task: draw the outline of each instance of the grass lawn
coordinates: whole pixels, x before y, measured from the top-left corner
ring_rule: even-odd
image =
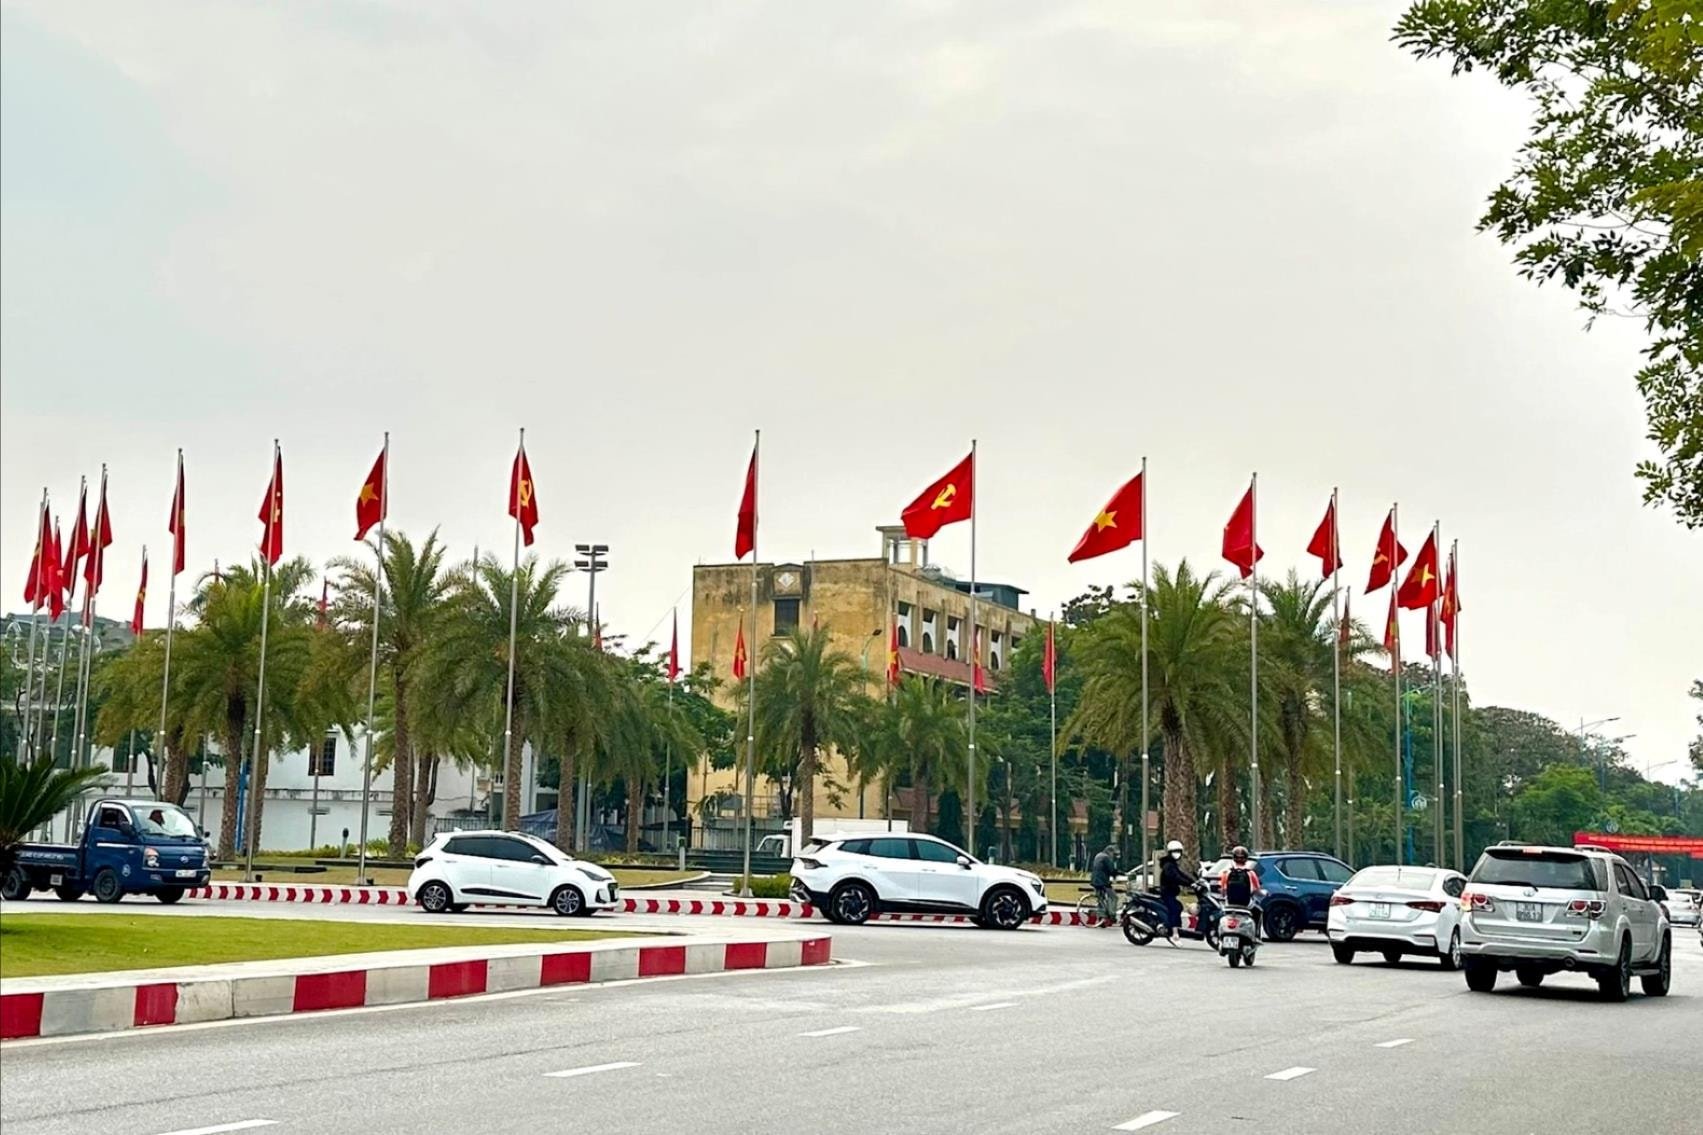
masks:
[[[267,883],[281,885],[352,885],[356,879],[356,869],[352,867],[328,867],[321,872],[301,873],[290,871],[265,871],[262,863],[257,862],[257,871]],[[623,890],[642,885],[673,885],[704,874],[698,871],[634,870],[615,868],[609,870]],[[369,874],[379,886],[406,886],[410,870],[397,868],[369,868]],[[213,874],[214,881],[243,882],[243,872],[239,870],[216,870]]]
[[[0,977],[7,978],[371,952],[443,946],[581,941],[629,936],[605,931],[464,926],[420,926],[328,921],[138,915],[9,915],[0,921]]]

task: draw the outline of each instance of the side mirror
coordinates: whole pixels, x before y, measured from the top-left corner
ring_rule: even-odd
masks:
[[[972,866],[971,860],[965,855],[961,854],[957,856],[956,861],[961,868],[968,869]]]
[[[1649,889],[1651,899],[1658,902],[1667,902],[1669,898],[1668,892],[1662,887],[1658,885],[1652,885]]]
[[[531,858],[532,862],[539,865],[548,866],[550,861],[542,854],[534,854]]]

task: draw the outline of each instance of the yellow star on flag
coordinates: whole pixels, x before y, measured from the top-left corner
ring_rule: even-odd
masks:
[[[1116,527],[1116,512],[1111,510],[1103,510],[1096,516],[1094,523],[1097,530],[1103,530]]]

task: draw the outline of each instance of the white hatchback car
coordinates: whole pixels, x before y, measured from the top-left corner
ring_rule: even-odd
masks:
[[[438,833],[416,858],[407,891],[427,913],[459,912],[472,903],[547,907],[562,916],[585,915],[619,906],[619,887],[610,873],[594,864],[576,859],[545,841],[529,835],[491,830]]]
[[[985,928],[1016,929],[1048,907],[1043,880],[1024,870],[981,863],[946,841],[916,832],[886,836],[833,836],[813,839],[792,863],[792,896],[819,908],[831,922],[857,925],[882,912],[968,914],[973,922]]]
[[[1446,971],[1461,967],[1460,901],[1467,879],[1456,871],[1410,866],[1373,866],[1359,871],[1331,897],[1326,930],[1336,962],[1349,965],[1357,952],[1380,953],[1389,964],[1406,955],[1439,958]]]

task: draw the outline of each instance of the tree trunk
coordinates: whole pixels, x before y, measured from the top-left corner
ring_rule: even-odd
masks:
[[[245,851],[251,854],[259,851],[262,845],[260,841],[265,799],[264,795],[269,767],[269,755],[263,747],[253,755],[253,768],[250,779],[250,813],[245,822]]]
[[[429,817],[429,809],[435,798],[436,766],[441,758],[434,754],[420,754],[415,763],[413,804],[410,815],[410,846],[424,847],[427,836],[426,830]]]
[[[1235,846],[1241,843],[1240,829],[1239,803],[1234,766],[1226,760],[1218,771],[1216,782],[1221,847],[1220,854],[1226,854]]]
[[[1166,829],[1170,839],[1181,841],[1186,859],[1198,860],[1199,841],[1194,798],[1196,779],[1193,755],[1181,731],[1165,734],[1165,751],[1167,762],[1162,801]]]
[[[644,788],[637,777],[629,776],[627,783],[626,851],[630,854],[637,854],[640,849],[640,838],[644,798]]]
[[[169,736],[162,739],[162,748],[164,755],[164,769],[159,798],[181,806],[188,795],[188,756],[180,736],[175,743]]]
[[[563,754],[560,760],[560,770],[558,792],[556,834],[556,846],[563,851],[572,852],[574,845],[575,828],[577,817],[574,798],[577,785],[577,756],[570,746]]]
[[[393,859],[405,858],[410,833],[413,798],[413,756],[410,737],[407,691],[399,673],[393,678],[394,742],[391,769],[393,779],[392,810],[388,834],[389,854]]]
[[[502,828],[507,831],[518,831],[520,823],[522,758],[522,740],[525,735],[525,716],[517,713],[512,725],[514,730],[508,739],[504,762],[504,783]],[[557,842],[560,847],[560,835]]]
[[[816,754],[814,745],[808,742],[801,747],[799,777],[800,781],[798,810],[799,820],[799,841],[801,846],[813,836],[815,807],[814,800]]]
[[[227,715],[225,732],[222,738],[223,760],[225,769],[223,797],[221,807],[221,825],[218,843],[218,858],[228,861],[234,859],[236,852],[236,828],[243,753],[244,716],[240,708],[232,715]]]
[[[1292,753],[1287,761],[1285,825],[1284,847],[1301,848],[1305,846],[1304,837],[1306,794],[1301,767],[1301,757],[1298,751]]]
[[[911,823],[913,830],[927,834],[931,832],[930,823],[930,797],[925,777],[914,775],[912,791],[913,798]]]

